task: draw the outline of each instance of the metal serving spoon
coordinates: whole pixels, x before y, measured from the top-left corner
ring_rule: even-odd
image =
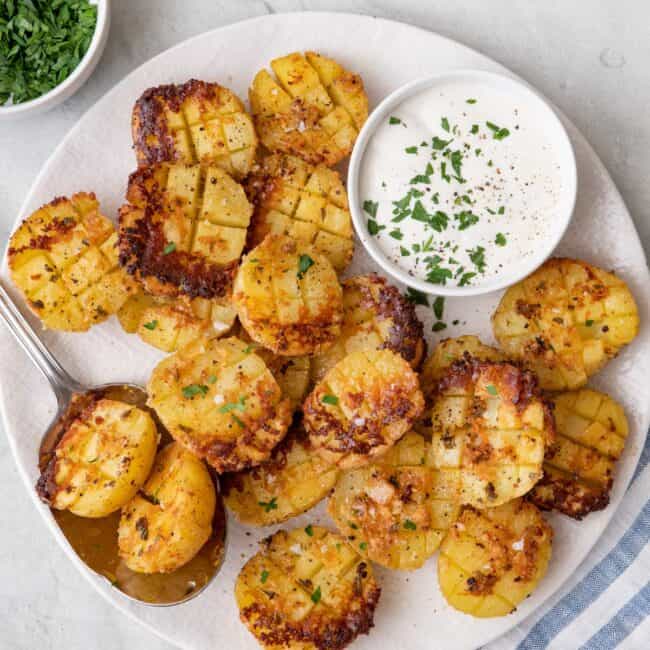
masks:
[[[101,518],[83,518],[66,511],[50,509],[65,537],[80,558],[91,570],[105,578],[119,591],[130,599],[151,605],[163,606],[180,604],[197,596],[217,576],[225,554],[226,521],[217,478],[212,474],[218,496],[212,535],[194,559],[176,571],[166,574],[139,574],[128,569],[118,555],[117,534],[120,511]],[[155,419],[161,434],[160,448],[172,440],[153,412],[146,407],[146,391],[140,386],[129,383],[106,384],[93,387],[85,386],[72,378],[48,350],[22,315],[0,283],[0,316],[23,349],[48,381],[57,399],[57,413],[42,437],[39,453],[39,468],[43,470],[54,452],[63,431],[60,425],[63,418],[78,410],[85,396],[102,395],[147,409]]]

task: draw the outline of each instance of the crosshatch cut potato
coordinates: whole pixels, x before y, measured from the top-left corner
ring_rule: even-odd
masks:
[[[41,499],[57,510],[67,510],[81,517],[103,517],[117,510],[130,500],[145,482],[153,464],[158,442],[158,432],[154,421],[150,414],[140,408],[118,401],[97,396],[88,397],[78,398],[87,400],[68,422],[63,422],[62,435],[50,460],[42,472],[37,485],[37,491]]]
[[[148,405],[154,409],[174,439],[201,458],[205,458],[218,472],[236,471],[260,464],[269,458],[272,450],[284,437],[291,420],[292,412],[289,400],[282,395],[280,387],[259,355],[254,352],[253,347],[235,337],[223,339],[197,339],[161,361],[151,375],[147,389],[149,396]]]
[[[228,89],[218,84],[193,79],[183,84],[159,86],[146,90],[135,103],[132,118],[132,134],[137,159],[140,166],[165,162],[198,163],[216,165],[235,178],[241,179],[251,170],[257,147],[257,138],[252,121],[239,98]]]
[[[554,396],[557,437],[555,453],[545,460],[543,477],[529,495],[530,500],[543,509],[559,511],[576,519],[580,519],[591,512],[605,508],[609,502],[609,494],[613,481],[614,463],[622,453],[628,433],[628,422],[622,407],[608,395],[589,389],[582,389]]]
[[[236,313],[232,304],[230,295],[210,300],[202,298],[190,299],[184,295],[176,298],[153,296],[141,290],[130,298],[120,309],[117,314],[120,324],[127,333],[137,333],[140,338],[147,343],[166,352],[172,352],[198,338],[224,335],[233,327],[236,317]]]
[[[557,391],[579,388],[624,346],[632,341],[638,332],[639,322],[637,306],[627,284],[612,274],[582,261],[563,258],[555,258],[549,260],[530,276],[507,290],[493,316],[493,325],[495,336],[505,353],[510,357],[520,359],[536,372],[542,389]]]
[[[120,263],[141,282],[148,293],[165,296],[184,295],[209,299],[227,296],[232,286],[232,279],[244,246],[252,209],[241,185],[219,167],[164,163],[139,169],[130,176],[127,194],[127,202],[120,210],[120,232],[119,237]]]
[[[136,289],[135,283],[118,266],[117,236],[110,220],[101,214],[95,194],[80,192],[70,198],[60,197],[43,206],[22,222],[9,241],[8,262],[12,280],[24,295],[30,307],[48,328],[69,331],[85,331],[92,325],[103,321],[116,312]]]
[[[249,99],[256,129],[264,146],[271,151],[297,155],[309,163],[333,166],[350,153],[359,132],[368,115],[368,100],[360,76],[347,71],[334,60],[313,52],[293,53],[270,62],[275,78],[265,69],[257,73],[249,91]]]
[[[480,618],[503,616],[514,611],[519,604],[532,593],[546,572],[551,553],[553,531],[536,507],[524,500],[518,499],[498,507],[482,510],[466,507],[443,541],[438,560],[438,576],[441,590],[447,601],[453,608]]]
[[[340,333],[343,316],[342,291],[335,272],[328,259],[310,246],[283,236],[269,235],[264,241],[245,256],[235,278],[233,293],[233,299],[241,324],[253,340],[276,353],[285,356],[296,356],[319,352],[332,345]]]
[[[460,470],[435,470],[430,443],[421,435],[411,430],[392,449],[368,466],[344,472],[338,481],[328,505],[328,511],[335,521],[339,530],[364,557],[392,569],[418,569],[437,550],[447,531],[456,519],[460,510],[459,500]]]
[[[366,465],[376,457],[388,451],[410,428],[423,409],[424,402],[416,374],[403,358],[390,350],[371,350],[351,353],[330,370],[307,398],[303,406],[304,424],[313,447],[326,460],[346,469]]]
[[[367,634],[373,626],[374,613],[381,591],[375,580],[371,565],[357,554],[346,542],[342,536],[317,526],[309,526],[303,529],[281,530],[262,541],[260,551],[243,566],[235,585],[235,596],[240,612],[240,618],[262,646],[269,649],[289,648],[338,650],[347,647],[359,634]]]
[[[351,352],[378,349],[389,349],[401,355],[415,370],[419,367],[426,350],[426,343],[423,334],[423,326],[417,316],[414,305],[407,300],[396,287],[388,284],[386,279],[372,273],[367,275],[353,277],[343,282],[343,322],[341,334],[332,347],[313,358],[312,369],[314,381],[319,381],[338,362]]]
[[[305,512],[322,500],[333,488],[339,474],[339,469],[328,463],[312,451],[304,431],[296,426],[273,451],[271,458],[260,466],[232,474],[225,474],[220,478],[226,504],[239,520],[247,524],[258,526],[266,526],[279,523]]]
[[[453,362],[438,382],[432,409],[432,442],[435,467],[439,469],[461,469],[461,502],[478,508],[495,507],[527,493],[542,476],[542,465],[547,445],[552,444],[554,431],[553,418],[549,405],[540,397],[534,374],[506,362],[481,361],[468,356]]]
[[[217,502],[214,484],[204,463],[177,443],[170,443],[157,454],[152,472],[142,490],[122,508],[118,531],[118,541],[119,555],[131,570],[142,573],[168,573],[182,566],[191,560],[208,540],[212,531],[212,522]]]
[[[256,246],[270,233],[284,235],[309,244],[327,257],[338,272],[343,271],[351,261],[354,250],[353,231],[346,192],[338,172],[323,165],[312,166],[295,156],[271,155],[266,157],[247,179],[247,194],[254,207],[249,237],[251,246]]]

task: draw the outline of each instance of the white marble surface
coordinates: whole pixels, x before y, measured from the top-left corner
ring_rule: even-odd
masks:
[[[647,27],[650,10],[645,0],[619,0],[615,3],[589,0],[548,0],[543,3],[533,0],[457,0],[445,4],[422,0],[362,1],[236,0],[113,0],[113,25],[106,53],[93,77],[78,94],[55,111],[31,121],[0,126],[0,240],[3,246],[20,204],[44,160],[79,116],[126,73],[162,50],[190,36],[212,28],[264,13],[297,10],[330,10],[353,11],[397,19],[437,31],[488,54],[532,83],[564,110],[595,147],[621,191],[650,253],[650,186],[646,181],[650,162],[650,121],[646,118],[650,97],[647,66],[650,56]],[[135,647],[145,650],[170,648],[108,607],[50,542],[49,534],[33,509],[15,471],[4,436],[0,434],[0,507],[4,513],[4,532],[0,538],[0,649],[57,648],[107,650]]]

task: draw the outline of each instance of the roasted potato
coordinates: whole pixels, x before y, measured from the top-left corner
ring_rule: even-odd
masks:
[[[270,233],[288,236],[301,242],[313,245],[316,250],[326,256],[338,272],[343,271],[351,261],[354,250],[353,231],[346,192],[338,172],[323,165],[311,166],[297,156],[268,155],[247,179],[247,194],[254,208],[249,235],[250,244],[255,247]]]
[[[551,553],[553,531],[535,506],[520,498],[501,506],[480,511],[467,506],[442,542],[438,562],[438,576],[441,590],[447,601],[453,608],[480,618],[503,616],[511,612],[532,593],[546,572]]]
[[[60,197],[45,205],[25,219],[10,238],[8,250],[8,263],[12,280],[21,291],[30,307],[48,328],[69,331],[84,331],[115,313],[136,289],[136,283],[118,266],[117,237],[112,222],[101,214],[96,196],[91,193],[76,193],[70,198]]]
[[[554,396],[556,426],[558,435],[554,453],[544,461],[544,477],[532,490],[528,498],[544,510],[557,510],[576,519],[580,519],[591,512],[605,508],[609,502],[609,494],[613,481],[614,462],[620,457],[628,434],[628,424],[623,408],[608,395],[589,389],[583,389]]]
[[[245,244],[247,229],[252,211],[242,186],[219,167],[163,163],[139,169],[130,176],[127,194],[127,202],[120,210],[120,263],[141,282],[149,294],[175,297],[180,295],[210,299],[226,297],[231,289],[233,277]]]
[[[377,563],[392,569],[417,569],[436,551],[447,531],[458,516],[460,479],[459,470],[438,470],[434,468],[430,444],[417,432],[409,432],[389,451],[368,466],[343,472],[329,501],[328,510],[340,531],[361,555]]]
[[[625,345],[635,339],[639,326],[638,310],[631,292],[625,283],[614,275],[582,261],[561,258],[549,260],[530,276],[507,290],[493,316],[493,327],[496,338],[507,355],[521,360],[537,373],[542,389],[556,391],[579,388]]]
[[[418,320],[414,305],[407,301],[397,288],[388,284],[385,279],[373,273],[348,279],[343,284],[343,322],[341,334],[333,346],[321,354],[314,357],[312,364],[312,376],[314,381],[320,381],[330,369],[351,352],[378,349],[389,349],[399,354],[416,370],[420,364],[426,349],[422,323]]]
[[[214,484],[204,463],[177,443],[170,443],[158,453],[153,470],[142,490],[122,508],[118,531],[118,542],[119,556],[131,570],[141,573],[168,573],[182,566],[191,560],[208,540],[212,531],[212,523],[217,502]]]
[[[236,318],[236,314],[229,295],[211,300],[200,298],[191,299],[182,295],[176,298],[153,296],[141,290],[129,299],[118,311],[117,316],[124,330],[129,333],[137,333],[140,338],[147,343],[166,352],[174,351],[199,337],[210,337],[224,335],[233,327]]]
[[[308,439],[302,429],[295,427],[273,451],[270,460],[257,467],[237,473],[222,475],[221,482],[226,504],[239,520],[247,524],[258,526],[265,526],[279,523],[298,515],[310,509],[326,496],[335,485],[339,472],[337,468],[323,460],[311,450]]]
[[[320,352],[332,345],[340,333],[343,316],[342,293],[335,271],[325,256],[317,252],[313,247],[283,236],[269,235],[264,241],[245,256],[235,278],[233,294],[233,299],[241,324],[254,341],[282,356],[296,356]]]
[[[153,418],[144,410],[128,404],[98,396],[86,397],[82,407],[63,424],[61,437],[51,458],[44,468],[37,484],[37,491],[41,499],[57,510],[68,510],[77,516],[94,518],[103,517],[119,509],[132,498],[146,480],[153,464],[158,442],[158,432]]]
[[[369,350],[350,354],[332,368],[316,386],[303,405],[304,423],[313,447],[324,459],[345,469],[366,465],[376,457],[386,452],[410,429],[412,424],[422,411],[424,402],[416,374],[403,358],[391,350]]]
[[[314,52],[294,53],[271,61],[271,67],[276,79],[265,69],[257,73],[249,91],[249,98],[256,129],[264,146],[271,151],[297,155],[310,164],[333,166],[350,153],[359,132],[368,115],[368,100],[360,77],[347,71],[335,61]]]
[[[163,360],[154,369],[147,387],[149,406],[154,409],[174,439],[211,465],[219,472],[236,471],[257,465],[268,459],[272,450],[283,438],[291,420],[292,412],[289,400],[282,396],[280,387],[259,355],[254,352],[253,348],[235,337],[223,339],[197,339]]]
[[[215,83],[193,80],[180,85],[165,85],[147,89],[135,103],[132,118],[132,136],[139,166],[151,165],[163,162],[198,163],[216,165],[235,178],[243,178],[250,170],[254,160],[257,147],[257,138],[252,121],[239,98],[230,90]]]
[[[337,650],[347,647],[359,634],[367,634],[373,625],[374,613],[381,591],[374,578],[371,566],[352,549],[341,536],[315,525],[289,532],[281,530],[263,541],[261,550],[248,561],[242,569],[235,584],[235,595],[242,620],[264,649],[288,648],[306,650],[326,649]]]
[[[527,493],[542,476],[542,465],[547,446],[553,442],[554,428],[551,407],[540,397],[534,374],[506,362],[483,361],[467,356],[450,365],[437,383],[432,410],[432,438],[434,465],[437,469],[459,469],[461,477],[461,502],[478,508],[495,507]]]

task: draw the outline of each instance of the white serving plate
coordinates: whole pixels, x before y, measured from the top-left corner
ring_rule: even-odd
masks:
[[[271,59],[294,50],[316,49],[330,55],[363,76],[372,106],[408,80],[451,69],[468,68],[507,73],[503,67],[466,47],[429,32],[395,22],[347,14],[305,13],[273,15],[242,22],[198,36],[156,57],[123,80],[87,113],[59,146],[38,176],[23,208],[21,218],[52,197],[80,190],[95,190],[107,215],[115,216],[123,198],[127,176],[135,167],[130,136],[130,112],[134,101],[145,88],[159,83],[183,81],[191,77],[222,82],[243,97],[254,74]],[[576,568],[596,542],[618,506],[637,463],[650,421],[650,278],[641,244],[628,212],[612,180],[592,149],[567,119],[563,120],[576,152],[579,190],[574,220],[556,252],[582,258],[615,271],[628,282],[639,304],[642,327],[639,337],[591,383],[609,392],[625,406],[631,425],[629,440],[618,468],[610,506],[579,523],[560,516],[550,516],[556,535],[550,570],[535,593],[511,616],[483,621],[464,615],[447,606],[438,588],[435,557],[413,574],[376,570],[383,589],[372,634],[355,641],[355,648],[468,650],[487,643],[516,625],[553,593]],[[0,329],[0,404],[8,437],[19,470],[41,515],[72,561],[108,601],[170,642],[185,648],[257,648],[257,644],[239,620],[232,587],[240,567],[256,548],[256,541],[276,528],[248,529],[229,519],[229,553],[219,576],[202,595],[187,604],[172,608],[152,608],[127,601],[104,580],[89,572],[63,539],[47,508],[38,501],[32,488],[37,476],[37,453],[41,432],[53,416],[55,404],[43,379],[4,329]],[[162,354],[123,332],[114,318],[84,334],[42,333],[45,342],[73,375],[90,384],[123,380],[143,383]],[[447,298],[445,321],[461,320],[441,334],[449,337],[471,332],[492,341],[489,317],[501,295],[497,293],[467,299]],[[367,272],[377,267],[359,247],[349,273]],[[323,505],[291,522],[289,526],[328,521]],[[419,307],[431,345],[442,335],[431,335],[432,310]],[[6,260],[1,274],[7,285]]]

